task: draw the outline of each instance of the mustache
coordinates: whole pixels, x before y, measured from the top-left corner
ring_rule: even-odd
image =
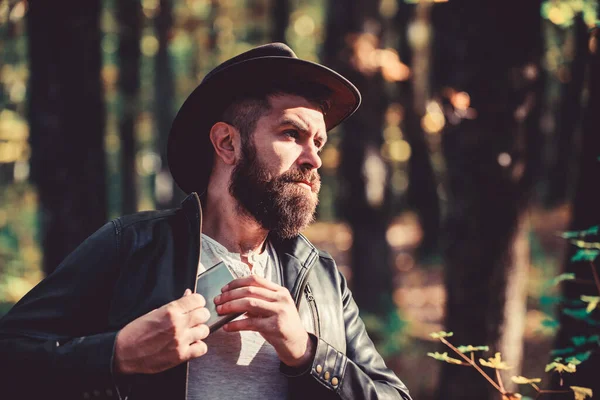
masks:
[[[310,183],[311,185],[315,183],[320,183],[320,175],[315,171],[289,170],[282,174],[279,178],[280,181],[292,183],[294,182],[305,181]]]

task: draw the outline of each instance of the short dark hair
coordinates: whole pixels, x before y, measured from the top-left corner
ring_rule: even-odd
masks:
[[[272,85],[265,89],[258,89],[245,94],[228,106],[222,115],[221,120],[235,127],[240,131],[243,143],[249,140],[256,127],[257,121],[271,110],[269,96],[295,95],[305,98],[310,102],[318,106],[324,115],[328,112],[330,105],[329,99],[331,92],[329,88],[315,83],[286,82]]]

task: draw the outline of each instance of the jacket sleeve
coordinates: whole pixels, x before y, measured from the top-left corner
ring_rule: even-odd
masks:
[[[5,398],[26,399],[53,398],[74,399],[120,397],[112,375],[113,353],[117,332],[107,330],[107,318],[113,283],[118,272],[118,222],[108,223],[87,239],[59,265],[57,269],[28,293],[0,320],[0,363],[2,392],[10,394]]]
[[[295,386],[292,391],[310,392],[315,398],[340,399],[348,400],[353,399],[373,400],[378,399],[391,399],[412,400],[406,387],[394,373],[387,366],[368,335],[364,324],[359,315],[358,307],[353,299],[344,277],[339,272],[347,348],[345,353],[338,350],[320,338],[312,337],[317,345],[315,357],[310,368],[304,371],[295,371],[284,367],[282,372],[290,378],[290,385]]]

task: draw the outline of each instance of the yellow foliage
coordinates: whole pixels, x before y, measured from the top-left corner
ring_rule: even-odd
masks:
[[[508,366],[505,362],[501,360],[501,353],[497,352],[493,358],[489,358],[488,361],[481,359],[479,360],[481,365],[491,368],[492,368],[500,370],[506,370],[511,368],[513,368]]]
[[[583,295],[579,298],[584,302],[589,303],[586,309],[586,313],[591,313],[598,305],[600,302],[600,296],[587,296]]]
[[[593,394],[593,393],[592,389],[586,388],[585,387],[571,386],[571,391],[572,389],[575,395],[575,400],[584,400],[588,397],[592,398]]]
[[[556,372],[563,373],[563,372],[572,373],[576,372],[576,365],[572,363],[564,364],[561,363],[557,361],[555,361],[551,363],[547,365],[546,364],[545,372],[548,372],[552,370],[555,370]]]
[[[448,356],[447,352],[442,353],[436,352],[434,353],[427,353],[427,355],[435,359],[440,361],[444,361],[448,363],[460,365],[463,362],[459,360]]]
[[[466,345],[464,346],[458,346],[457,349],[462,353],[470,353],[480,351],[489,351],[489,346],[480,346]]]
[[[600,249],[600,243],[594,242],[588,242],[581,240],[571,240],[570,242],[576,246],[580,248],[591,249],[589,248]]]
[[[537,383],[541,382],[541,378],[528,378],[521,376],[514,376],[510,378],[514,383],[519,384],[528,384]]]
[[[453,336],[453,332],[448,332],[440,331],[438,332],[430,333],[430,336],[435,339],[446,338],[444,337],[449,337]]]

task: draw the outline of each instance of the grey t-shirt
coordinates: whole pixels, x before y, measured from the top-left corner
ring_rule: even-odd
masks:
[[[210,399],[243,400],[287,399],[287,380],[279,371],[279,359],[273,347],[256,331],[228,332],[220,329],[204,339],[209,351],[203,356],[190,361],[187,392],[189,400],[205,400]],[[239,254],[230,252],[223,246],[211,238],[203,234],[200,273],[223,260],[234,276],[239,277],[255,274],[269,279],[278,284],[282,283],[275,252],[269,243],[261,254],[250,255],[252,270],[241,260]]]

